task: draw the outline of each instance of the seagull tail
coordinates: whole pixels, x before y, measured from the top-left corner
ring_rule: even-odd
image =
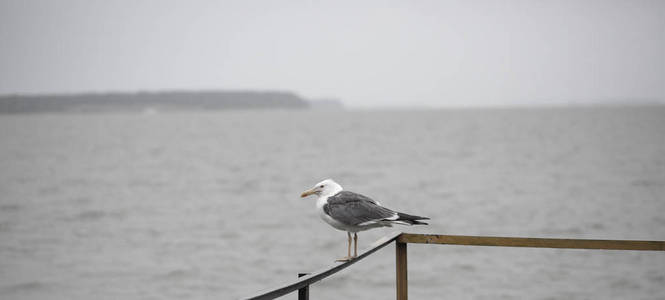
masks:
[[[419,221],[422,220],[428,220],[431,218],[426,217],[411,215],[403,213],[398,213],[398,218],[394,221],[400,221],[406,223],[410,225],[428,225],[428,223]]]

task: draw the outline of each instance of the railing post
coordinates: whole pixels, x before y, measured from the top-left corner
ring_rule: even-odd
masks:
[[[298,300],[309,300],[309,285],[304,287],[303,287],[298,290]],[[308,273],[298,273],[298,277],[302,277],[310,274]]]
[[[408,290],[407,267],[407,244],[396,241],[396,300],[408,300]]]

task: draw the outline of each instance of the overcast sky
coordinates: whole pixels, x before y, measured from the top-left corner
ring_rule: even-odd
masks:
[[[353,107],[427,105],[425,106],[578,103],[641,98],[665,99],[665,1],[298,1],[120,1],[62,0],[58,1],[0,0],[0,94],[124,91],[190,89],[236,89],[291,90],[305,97],[336,97]]]

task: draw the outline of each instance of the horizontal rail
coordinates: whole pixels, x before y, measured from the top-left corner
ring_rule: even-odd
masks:
[[[400,232],[395,232],[378,240],[356,258],[346,262],[338,263],[314,272],[308,275],[299,278],[294,282],[287,284],[275,289],[260,293],[254,296],[248,297],[243,299],[261,300],[266,299],[273,299],[287,294],[310,285],[336,273],[349,266],[359,261],[396,240],[401,234]]]
[[[533,238],[505,237],[473,236],[451,235],[415,234],[403,233],[397,239],[398,242],[405,243],[438,244],[459,245],[485,246],[520,247],[555,248],[580,249],[628,250],[655,251],[665,251],[665,241],[620,240],[603,240],[581,239]]]

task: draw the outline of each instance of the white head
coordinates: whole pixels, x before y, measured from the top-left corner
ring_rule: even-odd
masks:
[[[331,179],[327,179],[318,183],[312,188],[308,190],[303,192],[301,195],[303,198],[313,194],[315,194],[320,197],[323,196],[330,196],[338,193],[344,189],[337,183]]]

